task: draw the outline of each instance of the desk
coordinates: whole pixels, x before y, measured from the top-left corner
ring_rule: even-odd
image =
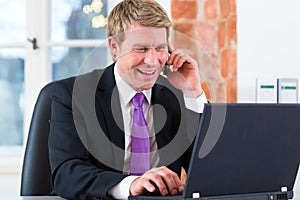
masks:
[[[12,197],[8,196],[8,197],[3,196],[5,197],[0,196],[0,200],[64,200],[66,199],[56,196],[32,196],[14,197],[10,196]]]

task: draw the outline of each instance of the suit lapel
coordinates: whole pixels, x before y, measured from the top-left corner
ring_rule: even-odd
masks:
[[[155,135],[157,143],[158,149],[159,150],[169,144],[178,132],[179,128],[181,125],[181,120],[182,108],[184,108],[184,103],[182,104],[183,100],[180,98],[181,94],[170,85],[168,81],[162,78],[160,76],[152,90],[152,99]],[[168,160],[169,155],[170,151],[164,151],[159,151],[160,161],[160,165],[164,164],[166,160]]]
[[[166,134],[166,130],[170,125],[170,118],[166,115],[168,115],[168,96],[165,96],[164,91],[163,93],[164,88],[160,85],[155,85],[152,90],[153,119],[154,123],[154,129],[155,131],[157,144],[159,149],[164,146],[170,141],[170,135]]]
[[[105,134],[112,143],[112,148],[114,152],[116,168],[122,172],[124,160],[124,143],[125,145],[124,130],[123,119],[121,109],[119,97],[116,85],[113,71],[114,65],[112,65],[106,68],[101,77],[98,86],[96,94],[96,109],[97,115],[100,125],[103,130]]]

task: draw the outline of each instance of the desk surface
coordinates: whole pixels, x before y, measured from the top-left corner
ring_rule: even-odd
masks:
[[[17,197],[1,197],[0,195],[0,200],[64,200],[66,199],[56,196],[27,196],[19,197],[21,196]]]

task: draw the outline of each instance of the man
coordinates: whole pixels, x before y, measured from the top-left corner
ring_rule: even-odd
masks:
[[[124,0],[111,11],[108,20],[108,42],[114,63],[103,70],[98,70],[79,76],[57,82],[53,92],[52,111],[50,129],[49,147],[53,189],[54,193],[66,198],[75,199],[106,199],[111,198],[126,199],[128,195],[139,195],[147,192],[165,195],[175,195],[183,192],[184,184],[180,179],[181,167],[188,168],[191,151],[191,145],[194,139],[202,105],[207,101],[200,84],[200,76],[198,70],[197,62],[177,49],[172,49],[168,43],[169,30],[171,26],[171,22],[163,8],[153,0]],[[147,132],[149,136],[138,140],[144,142],[143,147],[150,146],[147,152],[133,152],[136,139],[133,135],[134,130],[140,133]],[[135,126],[136,107],[134,101],[137,93],[143,99],[140,106],[144,125]],[[166,63],[171,66],[167,74],[167,79],[160,75],[164,69]],[[172,51],[169,56],[168,48]],[[143,169],[136,169],[141,165]]]

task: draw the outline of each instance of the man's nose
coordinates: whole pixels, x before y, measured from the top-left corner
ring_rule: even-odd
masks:
[[[144,62],[149,65],[156,65],[160,63],[158,58],[158,54],[157,56],[158,52],[157,53],[156,49],[151,49],[153,48],[149,49],[148,49],[145,56]]]

